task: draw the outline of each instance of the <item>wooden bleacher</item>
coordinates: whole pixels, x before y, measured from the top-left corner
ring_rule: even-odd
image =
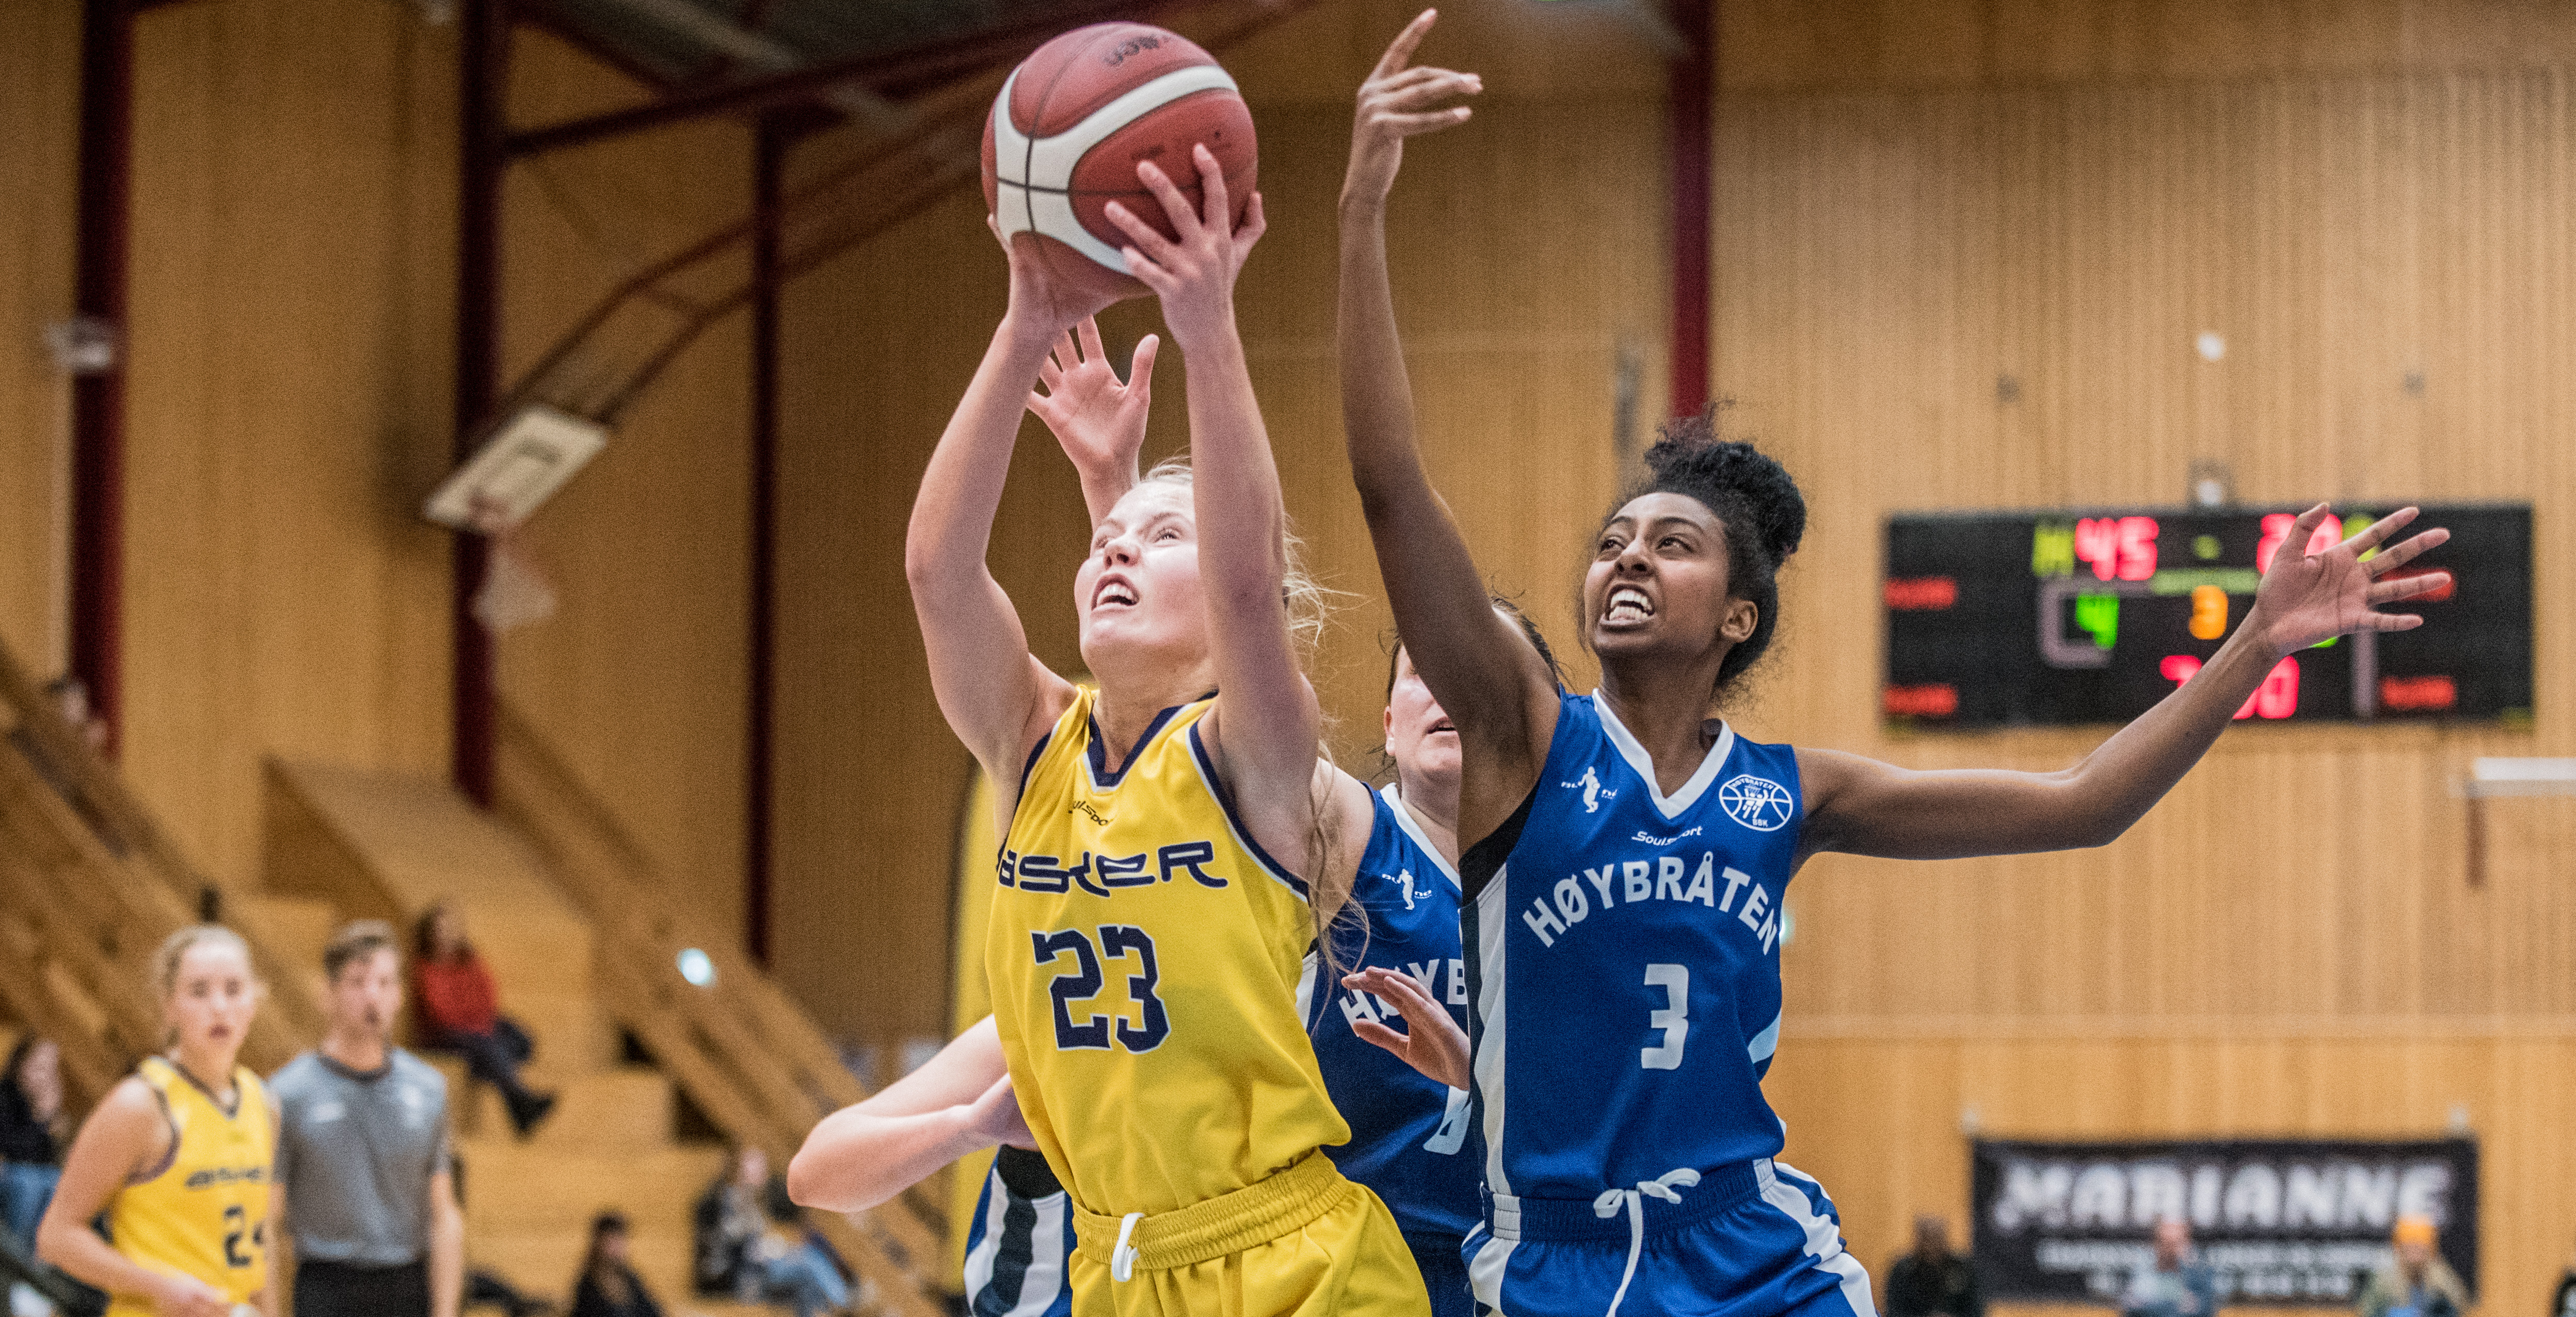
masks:
[[[53,712],[7,652],[0,649],[0,1018],[60,1039],[68,1097],[85,1108],[158,1042],[158,1011],[146,984],[152,949],[210,903],[246,937],[271,991],[244,1049],[244,1062],[267,1073],[320,1038],[323,1022],[320,947],[347,918],[384,917],[405,928],[435,899],[454,900],[500,982],[504,1007],[539,1039],[531,1082],[563,1094],[553,1118],[528,1141],[514,1139],[498,1099],[448,1061],[467,1185],[468,1257],[534,1294],[565,1300],[595,1210],[614,1205],[634,1221],[636,1267],[672,1311],[723,1317],[768,1311],[690,1297],[690,1209],[725,1161],[723,1143],[681,1139],[680,1094],[725,1136],[761,1144],[780,1168],[816,1118],[865,1094],[819,1032],[762,972],[661,901],[659,879],[617,826],[514,718],[509,721],[499,814],[477,812],[442,783],[411,776],[272,762],[267,773],[265,870],[258,886],[238,890],[210,880],[184,862],[118,779]],[[940,1220],[923,1201],[902,1200],[854,1219],[819,1213],[816,1223],[863,1277],[875,1311],[911,1317],[939,1315]],[[679,978],[675,956],[686,945],[705,949],[719,969],[715,985],[697,989]],[[628,1063],[620,1031],[639,1039],[655,1064]]]

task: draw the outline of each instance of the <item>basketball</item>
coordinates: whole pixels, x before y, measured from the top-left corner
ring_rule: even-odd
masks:
[[[1081,27],[1052,39],[1022,62],[1006,80],[988,117],[982,148],[982,179],[987,206],[1004,238],[1032,232],[1054,279],[1085,292],[1131,298],[1148,290],[1128,272],[1121,250],[1129,240],[1106,215],[1107,203],[1118,200],[1169,238],[1177,236],[1159,200],[1137,179],[1137,163],[1153,159],[1194,207],[1205,203],[1190,148],[1204,143],[1218,160],[1237,225],[1256,187],[1256,146],[1251,116],[1232,79],[1204,49],[1175,33],[1145,24],[1116,22]]]

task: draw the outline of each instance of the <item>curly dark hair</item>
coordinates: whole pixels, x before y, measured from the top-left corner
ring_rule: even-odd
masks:
[[[1733,399],[1720,399],[1696,415],[1675,419],[1658,428],[1658,441],[1643,456],[1649,472],[1601,519],[1605,527],[1626,504],[1649,493],[1670,492],[1694,498],[1720,520],[1728,553],[1729,596],[1751,602],[1758,612],[1755,630],[1723,658],[1713,694],[1724,691],[1761,659],[1773,639],[1778,615],[1777,571],[1798,548],[1808,521],[1805,501],[1793,479],[1777,460],[1757,450],[1751,442],[1722,438],[1720,421]]]

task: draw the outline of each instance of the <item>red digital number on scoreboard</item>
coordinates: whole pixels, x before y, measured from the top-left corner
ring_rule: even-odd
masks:
[[[2269,720],[2289,719],[2297,712],[2300,674],[2295,657],[2284,657],[2233,716],[2237,721],[2257,716]],[[2188,682],[2201,670],[2203,663],[2197,656],[2175,654],[2164,657],[2159,663],[2159,674],[2179,687]]]
[[[2075,554],[2091,566],[2098,580],[2144,581],[2153,577],[2156,572],[2158,523],[2150,516],[2079,518],[2075,533]]]

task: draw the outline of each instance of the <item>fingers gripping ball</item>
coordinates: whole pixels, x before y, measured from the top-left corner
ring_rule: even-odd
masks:
[[[1205,204],[1190,148],[1203,142],[1217,158],[1238,226],[1256,190],[1256,146],[1251,116],[1232,79],[1204,49],[1171,32],[1141,23],[1094,24],[1060,35],[1039,48],[1010,75],[987,118],[982,157],[984,197],[1004,239],[1033,233],[1051,277],[1086,291],[1131,298],[1148,290],[1128,273],[1121,251],[1128,241],[1105,215],[1107,203],[1118,200],[1168,237],[1178,238],[1161,204],[1137,179],[1137,163],[1153,159],[1196,207]]]

